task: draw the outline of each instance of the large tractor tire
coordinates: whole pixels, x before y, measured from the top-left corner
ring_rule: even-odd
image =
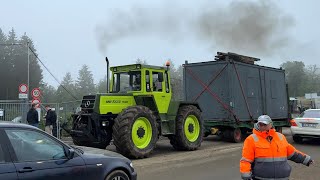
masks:
[[[114,144],[119,152],[123,155],[130,158],[144,158],[149,156],[152,152],[155,147],[156,143],[158,139],[158,129],[157,125],[156,118],[150,109],[144,106],[131,106],[126,109],[119,114],[115,120],[113,127],[113,134]]]
[[[203,138],[204,134],[203,122],[201,118],[201,114],[200,110],[196,107],[192,105],[186,105],[188,106],[183,106],[179,108],[178,113],[176,119],[176,130],[175,135],[169,136],[170,142],[174,149],[179,150],[196,150],[201,145]]]

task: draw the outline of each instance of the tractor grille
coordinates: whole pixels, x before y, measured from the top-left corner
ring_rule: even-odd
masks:
[[[88,96],[84,96],[82,101],[81,104],[81,108],[82,110],[86,110],[88,111],[93,110],[96,96],[94,95],[86,95]]]

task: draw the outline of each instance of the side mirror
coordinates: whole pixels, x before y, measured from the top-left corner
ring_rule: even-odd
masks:
[[[66,155],[67,159],[70,159],[68,160],[73,159],[75,153],[74,149],[70,148],[72,149],[69,149],[66,151]]]
[[[158,78],[159,82],[163,82],[164,77],[163,79],[163,73],[161,72],[158,73]]]

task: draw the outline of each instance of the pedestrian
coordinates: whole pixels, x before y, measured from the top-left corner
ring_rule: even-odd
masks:
[[[36,109],[36,105],[38,104],[32,104],[30,109],[27,114],[27,120],[28,124],[38,128],[39,126],[39,120],[38,111]]]
[[[240,171],[242,179],[248,180],[255,179],[289,179],[291,171],[291,167],[286,160],[290,160],[294,162],[303,164],[307,166],[314,163],[310,156],[303,153],[295,149],[292,145],[287,142],[286,138],[282,133],[276,132],[273,127],[271,118],[267,115],[263,115],[258,118],[258,122],[254,125],[253,134],[247,137],[244,143],[242,153],[242,157],[240,161]]]
[[[56,126],[57,115],[56,115],[55,111],[50,108],[50,105],[46,105],[45,107],[46,111],[45,120],[46,120],[45,125],[45,132],[46,132],[51,135],[54,135],[56,138],[56,132],[53,132]]]

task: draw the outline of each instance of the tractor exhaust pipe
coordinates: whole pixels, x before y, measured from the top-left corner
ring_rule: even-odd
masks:
[[[109,93],[109,61],[107,57],[105,58],[107,65],[107,93]]]

